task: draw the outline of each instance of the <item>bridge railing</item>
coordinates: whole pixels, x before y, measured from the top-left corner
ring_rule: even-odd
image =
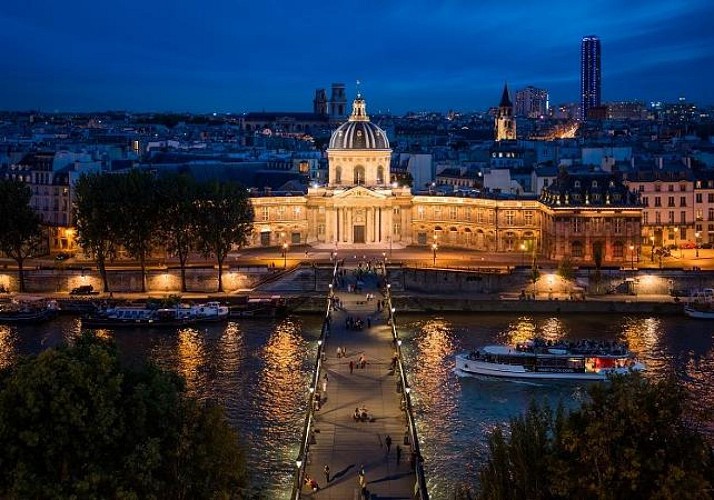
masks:
[[[325,310],[319,338],[315,362],[309,387],[308,404],[299,451],[295,462],[296,468],[291,499],[300,500],[310,443],[310,438],[314,421],[315,399],[318,392],[319,376],[321,371],[324,358],[325,342],[327,337],[330,333],[334,291],[337,282],[337,278],[339,267],[339,261],[335,260],[332,273],[332,279],[328,287],[329,288],[327,297]]]
[[[418,494],[417,498],[421,500],[429,500],[426,481],[420,449],[411,398],[411,391],[403,361],[402,347],[402,342],[398,332],[396,318],[396,311],[392,304],[391,289],[391,285],[389,282],[386,267],[382,265],[385,282],[385,294],[388,308],[389,320],[393,341],[397,355],[398,386],[402,395],[402,401],[407,421],[407,433],[412,455],[411,460],[414,465],[417,479],[418,489]]]

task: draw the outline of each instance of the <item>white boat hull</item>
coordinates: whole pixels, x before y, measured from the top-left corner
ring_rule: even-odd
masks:
[[[684,311],[685,315],[692,318],[699,319],[710,319],[708,320],[714,319],[714,310],[702,310],[686,306],[685,305]]]
[[[456,358],[456,369],[463,373],[482,376],[519,379],[558,380],[604,381],[612,374],[623,374],[644,369],[643,364],[637,363],[632,367],[600,369],[596,371],[573,371],[565,369],[546,371],[538,371],[526,370],[523,365],[506,364],[468,359],[467,354],[458,354]]]

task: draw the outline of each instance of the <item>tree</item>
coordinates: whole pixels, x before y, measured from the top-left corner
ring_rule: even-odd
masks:
[[[211,182],[199,185],[196,207],[196,232],[198,247],[205,257],[215,256],[218,266],[218,284],[217,291],[223,292],[222,272],[225,259],[234,245],[241,246],[246,244],[252,229],[253,211],[248,199],[247,190],[239,184],[228,182]]]
[[[684,499],[711,498],[712,479],[714,475],[714,456],[711,448],[702,435],[695,431],[686,416],[688,400],[682,388],[672,380],[650,381],[639,374],[614,377],[608,384],[595,384],[588,389],[589,398],[580,409],[565,414],[561,407],[554,417],[547,407],[542,408],[534,404],[525,415],[512,420],[508,436],[500,428],[489,437],[490,457],[479,473],[481,483],[480,498],[488,499],[547,498],[551,499],[594,498],[605,500],[623,498]]]
[[[566,256],[559,262],[558,267],[557,273],[566,284],[569,290],[573,283],[571,283],[575,276],[575,270],[572,262],[570,258]]]
[[[118,207],[119,213],[117,218],[119,241],[131,258],[138,260],[141,270],[141,292],[146,292],[146,261],[159,238],[158,229],[160,218],[157,190],[157,182],[152,174],[134,168],[126,174],[112,176],[117,185],[117,195],[119,199],[124,200]]]
[[[24,273],[24,263],[26,259],[36,254],[41,244],[41,221],[39,216],[30,205],[32,193],[28,185],[18,180],[0,180],[0,250],[16,261],[18,267],[19,291],[25,292]]]
[[[183,381],[176,375],[149,365],[137,370],[123,369],[114,346],[86,333],[77,339],[75,346],[47,350],[35,357],[23,360],[0,376],[0,484],[0,497],[9,498],[232,498],[240,496],[247,483],[245,463],[235,432],[230,428],[219,410],[205,407],[186,396]]]
[[[118,196],[117,183],[114,175],[98,173],[82,175],[75,185],[74,210],[74,217],[77,230],[77,241],[84,251],[91,255],[95,260],[102,279],[104,292],[110,292],[106,268],[106,262],[115,258],[119,234],[119,208],[121,201]]]
[[[161,236],[168,251],[176,254],[179,260],[181,276],[181,292],[187,292],[186,277],[186,266],[193,243],[196,227],[195,219],[197,196],[197,185],[191,176],[186,174],[170,174],[162,176],[159,180],[159,195],[161,210],[161,218],[162,222]]]

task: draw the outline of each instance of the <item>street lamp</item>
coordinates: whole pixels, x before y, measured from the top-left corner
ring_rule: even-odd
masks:
[[[654,242],[655,238],[654,235],[652,235],[650,236],[651,248],[651,262],[654,262],[654,255],[655,251]]]
[[[282,250],[284,261],[284,269],[288,268],[287,267],[287,255],[289,246],[287,242],[284,242],[282,246]]]
[[[675,248],[678,248],[678,244],[677,243],[678,239],[678,235],[679,227],[675,227],[673,228],[674,234],[674,240]],[[680,259],[682,255],[680,248]]]
[[[524,266],[525,260],[525,255],[526,247],[525,242],[522,242],[520,245],[520,249],[522,253],[521,265]]]
[[[432,244],[433,258],[433,267],[435,267],[437,252],[438,246],[436,242]]]
[[[696,231],[695,234],[695,257],[697,258],[699,257],[700,239],[701,235],[700,231]]]

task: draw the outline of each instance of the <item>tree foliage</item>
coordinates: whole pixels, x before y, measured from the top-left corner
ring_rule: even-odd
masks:
[[[236,434],[227,424],[220,409],[204,407],[186,396],[182,380],[178,376],[150,366],[134,371],[123,369],[113,346],[88,334],[83,334],[74,346],[48,350],[36,357],[24,360],[0,375],[0,497],[9,498],[240,498],[247,481],[244,459]]]
[[[207,257],[214,256],[218,265],[218,291],[223,292],[222,272],[225,259],[231,249],[235,246],[242,246],[246,244],[251,233],[253,217],[253,211],[248,199],[247,190],[239,184],[227,182],[223,183],[213,182],[199,185],[196,215],[196,236],[199,250]]]
[[[162,221],[160,232],[163,243],[168,251],[174,254],[178,257],[181,270],[181,292],[187,291],[186,278],[186,266],[190,253],[194,246],[194,238],[196,223],[197,184],[192,177],[186,174],[166,174],[158,179],[159,202],[160,208],[160,217]]]
[[[637,374],[614,377],[610,384],[594,384],[589,390],[589,400],[578,410],[565,414],[561,407],[555,415],[547,408],[533,404],[525,415],[511,420],[508,434],[498,428],[489,439],[490,457],[480,472],[480,498],[496,500],[529,498],[543,499],[595,498],[604,500],[630,498],[669,499],[711,498],[712,479],[714,475],[714,458],[712,450],[703,437],[689,426],[684,418],[687,401],[683,390],[670,380],[651,382]]]
[[[20,293],[25,291],[24,276],[24,261],[35,254],[39,250],[41,243],[41,221],[39,215],[29,206],[32,194],[29,186],[19,180],[0,180],[0,250],[16,261],[18,268]]]
[[[140,263],[141,270],[141,291],[146,292],[146,261],[159,240],[159,227],[161,223],[157,187],[157,182],[153,174],[138,169],[134,169],[123,175],[112,175],[108,178],[114,181],[117,197],[123,201],[117,208],[119,212],[117,217],[119,242],[129,255]]]
[[[116,188],[116,179],[110,174],[93,173],[82,175],[75,184],[74,195],[74,218],[77,230],[77,241],[84,251],[94,258],[103,281],[104,292],[110,291],[106,269],[107,262],[115,259],[119,238],[119,207],[122,201]]]

